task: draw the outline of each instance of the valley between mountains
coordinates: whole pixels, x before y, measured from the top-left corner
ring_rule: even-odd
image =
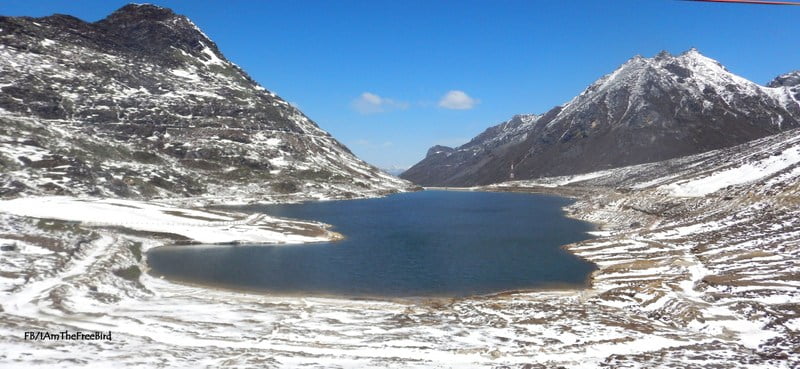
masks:
[[[745,80],[693,49],[679,56],[636,57],[568,103],[542,115],[521,115],[488,130],[461,148],[433,147],[425,160],[396,179],[359,159],[297,109],[259,85],[227,59],[189,19],[157,6],[130,4],[94,24],[61,14],[43,18],[0,17],[0,317],[0,367],[327,367],[709,368],[791,368],[800,366],[800,200],[800,80],[796,71],[777,78],[766,88]],[[365,198],[418,189],[417,185],[458,186],[465,190],[551,193],[576,199],[565,211],[571,216],[598,224],[595,238],[566,246],[569,251],[599,266],[586,289],[522,291],[454,299],[389,300],[294,297],[242,293],[164,281],[147,273],[146,250],[166,244],[245,242],[283,244],[333,240],[342,237],[321,223],[220,210],[214,204]],[[112,341],[25,341],[23,331],[112,331]]]

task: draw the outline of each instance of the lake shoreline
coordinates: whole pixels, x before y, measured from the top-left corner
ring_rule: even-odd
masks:
[[[324,202],[324,203],[305,203],[300,205],[252,204],[248,206],[236,206],[231,208],[220,208],[220,210],[233,211],[233,212],[264,213],[274,217],[276,216],[298,221],[299,219],[314,219],[316,223],[334,224],[336,231],[344,233],[349,240],[350,233],[360,232],[352,235],[362,235],[356,238],[362,240],[365,234],[371,235],[371,241],[367,241],[371,245],[384,244],[387,241],[396,239],[393,235],[391,239],[383,240],[380,235],[390,231],[395,233],[398,232],[397,225],[393,225],[389,229],[377,224],[368,226],[344,226],[352,221],[345,220],[354,216],[351,215],[337,222],[338,214],[332,218],[328,215],[328,218],[322,215],[328,212],[323,210],[321,214],[319,210],[311,210],[320,207],[323,209],[341,209],[335,211],[353,215],[353,213],[372,214],[370,208],[384,208],[386,205],[378,204],[377,202],[391,201],[386,204],[392,204],[392,210],[387,212],[392,220],[390,222],[403,222],[403,210],[398,210],[394,208],[399,206],[400,209],[412,208],[411,212],[423,212],[428,219],[412,227],[407,234],[412,235],[418,231],[426,234],[435,231],[434,229],[426,231],[424,227],[430,226],[441,230],[440,226],[434,224],[453,217],[450,214],[451,210],[446,210],[449,206],[457,206],[459,212],[467,212],[462,214],[474,214],[473,216],[480,216],[469,222],[477,221],[478,223],[492,222],[479,213],[474,213],[471,210],[462,209],[464,203],[469,208],[481,209],[481,213],[485,206],[475,201],[484,201],[479,199],[493,199],[493,200],[487,200],[493,203],[500,199],[508,199],[500,202],[501,209],[510,206],[524,212],[520,214],[522,217],[512,216],[514,219],[527,219],[529,216],[531,219],[527,221],[531,226],[525,226],[524,223],[509,222],[511,219],[504,219],[510,215],[502,215],[499,218],[489,218],[501,223],[497,224],[507,228],[513,226],[517,231],[513,231],[512,233],[502,232],[504,238],[521,231],[520,236],[531,239],[526,242],[532,242],[542,248],[523,248],[519,249],[520,245],[514,246],[517,242],[505,246],[504,242],[502,247],[513,247],[509,252],[513,252],[514,254],[507,254],[506,251],[496,254],[483,261],[493,263],[489,260],[503,260],[521,251],[526,254],[537,255],[532,259],[533,264],[522,264],[511,261],[507,264],[504,262],[496,265],[507,265],[505,272],[497,274],[481,269],[472,271],[470,267],[456,267],[459,272],[449,277],[440,276],[441,271],[435,272],[439,278],[458,278],[458,280],[470,281],[474,279],[468,275],[478,272],[491,279],[519,276],[513,278],[521,278],[520,281],[532,278],[533,281],[541,277],[536,277],[537,275],[543,275],[542,273],[548,273],[546,268],[541,272],[531,272],[531,270],[539,270],[535,260],[570,260],[566,265],[577,262],[575,266],[566,269],[533,284],[533,286],[521,288],[519,286],[496,290],[490,286],[486,292],[460,292],[455,290],[451,292],[443,291],[436,291],[437,287],[429,287],[433,289],[428,291],[428,287],[422,287],[426,291],[419,294],[413,292],[398,292],[405,291],[405,287],[396,286],[390,282],[393,287],[385,290],[379,289],[372,292],[346,292],[350,288],[340,291],[321,292],[327,288],[316,291],[316,288],[313,288],[304,295],[303,292],[284,291],[279,288],[278,290],[271,290],[269,287],[253,287],[253,286],[241,288],[231,284],[231,281],[225,283],[214,282],[213,280],[207,280],[201,273],[193,276],[179,274],[184,272],[168,271],[174,269],[165,265],[166,260],[171,260],[178,256],[170,256],[168,259],[162,259],[169,255],[177,255],[176,252],[190,258],[188,260],[203,260],[204,258],[199,255],[206,255],[204,259],[217,260],[213,255],[217,255],[224,251],[208,251],[210,247],[204,247],[202,251],[191,251],[173,247],[159,247],[150,250],[161,253],[159,255],[163,261],[160,261],[161,265],[154,268],[151,262],[153,256],[150,251],[147,256],[148,264],[152,269],[155,269],[157,273],[153,273],[154,276],[159,276],[166,273],[169,280],[178,281],[211,288],[234,290],[238,292],[251,292],[251,293],[272,294],[277,296],[305,296],[306,297],[342,298],[342,299],[404,300],[413,302],[419,299],[468,299],[473,297],[484,297],[498,294],[527,293],[536,291],[581,290],[589,288],[592,271],[597,269],[596,265],[576,256],[563,247],[575,241],[569,241],[551,246],[551,242],[558,242],[559,237],[565,239],[589,239],[594,236],[592,233],[596,228],[593,224],[582,221],[574,222],[568,219],[575,219],[571,217],[567,217],[564,211],[565,203],[568,205],[574,200],[548,194],[536,197],[525,197],[523,203],[519,203],[520,200],[514,200],[516,197],[490,195],[496,191],[477,191],[483,194],[470,195],[466,197],[460,195],[453,198],[453,195],[444,194],[437,194],[437,192],[443,192],[432,189],[425,192],[425,198],[429,200],[420,200],[419,196],[411,194],[395,195],[403,198],[367,200],[367,202],[351,203],[350,201]],[[331,245],[334,249],[300,248],[291,252],[285,252],[281,249],[268,250],[269,259],[278,258],[284,263],[288,262],[293,265],[293,263],[280,256],[282,254],[297,255],[297,253],[320,253],[342,255],[343,250],[346,250],[352,246],[346,246],[353,242],[340,245]],[[491,232],[498,232],[495,229],[497,227],[487,226],[492,231],[485,233],[486,230],[475,230],[479,236],[477,239],[467,236],[470,232],[458,231],[454,235],[462,235],[457,237],[469,237],[463,241],[468,245],[472,242],[478,242],[487,245],[497,237],[491,236]],[[264,253],[254,248],[261,247],[260,245],[253,245],[253,249],[249,249],[247,244],[226,247],[226,260],[232,255],[245,253],[249,255],[259,255]],[[566,273],[567,270],[582,270],[582,269],[574,269],[579,266],[589,268],[584,276],[580,280],[571,281],[572,277],[563,281],[557,281],[561,277],[556,277],[561,274],[570,274]],[[553,233],[551,231],[535,230],[542,227],[551,227],[558,224],[564,224],[558,227],[564,227],[571,223],[570,227],[580,227],[579,233],[568,232],[567,228]],[[459,265],[464,261],[459,261],[473,252],[460,255],[459,257],[435,267],[437,271],[443,267],[447,270],[449,264],[451,269],[453,265]],[[534,268],[525,273],[517,273],[508,270],[508,267],[515,268],[514,265],[526,265],[527,268]],[[381,248],[380,250],[397,250],[392,252],[402,252],[402,256],[397,256],[403,258],[404,257],[416,258],[415,253],[406,254],[402,250],[387,245],[388,249]],[[432,199],[442,199],[444,207],[440,209],[439,205],[432,204],[433,209],[425,209],[426,204]],[[268,209],[277,206],[279,208],[309,209],[297,213],[278,211]],[[550,226],[538,225],[541,221],[536,221],[535,218],[545,216],[547,221],[542,224],[551,224]],[[393,256],[379,257],[373,255],[372,258],[377,258],[376,260],[393,260],[397,258]],[[344,258],[344,260],[357,260],[364,256],[358,256],[356,259],[349,257],[338,256],[332,259],[338,260]],[[353,270],[354,275],[360,275],[357,266],[344,268],[348,270]],[[244,282],[244,284],[260,283],[259,282],[252,282],[260,280],[257,273],[252,281]],[[229,273],[224,271],[228,268],[221,266],[216,275]],[[367,234],[358,229],[385,229],[384,231],[367,231]],[[423,201],[421,211],[414,202],[407,201]],[[328,262],[324,262],[316,267],[326,270],[329,268],[325,266]],[[273,267],[267,267],[269,271],[259,273],[266,273],[274,276]],[[532,208],[542,209],[534,214],[526,210]],[[310,246],[309,243],[287,245],[287,246]],[[393,276],[379,277],[380,280],[391,280]],[[186,258],[180,268],[176,270],[189,270],[185,268]],[[313,256],[308,261],[300,261],[298,265],[315,260]],[[453,286],[465,283],[468,284],[476,282],[457,282]],[[249,273],[237,269],[237,273],[244,273],[244,275],[249,275]],[[452,259],[437,253],[438,256],[450,260]],[[455,250],[448,246],[441,246],[448,250]],[[375,214],[366,216],[365,218],[374,218]],[[429,257],[422,257],[421,260],[429,260]],[[417,265],[416,261],[406,265]],[[414,250],[427,250],[428,248],[417,249],[415,247]],[[208,261],[216,266],[218,262]],[[190,266],[199,261],[191,261]],[[445,272],[445,275],[451,275],[452,272]],[[463,277],[456,277],[456,275],[465,274]],[[471,245],[466,250],[473,250]],[[457,260],[459,264],[451,264]],[[405,277],[397,276],[405,281]],[[525,205],[530,202],[535,205]],[[486,239],[486,242],[476,241]],[[452,241],[460,244],[462,241]],[[437,211],[443,212],[442,214],[437,214]],[[427,282],[414,282],[426,284]],[[394,290],[396,287],[400,289],[397,291]],[[449,226],[441,226],[447,229]],[[472,265],[468,262],[464,265]],[[411,291],[417,288],[411,287]],[[345,210],[345,209],[353,208],[352,210]],[[327,257],[326,260],[331,259],[331,257]],[[418,273],[411,273],[416,276]],[[477,290],[485,289],[480,287]],[[446,285],[451,285],[451,283],[446,283]],[[556,250],[565,250],[566,252]],[[269,265],[269,262],[263,265]],[[378,267],[378,269],[386,269]],[[192,273],[200,273],[200,272],[192,272]],[[558,216],[552,214],[559,214]],[[365,282],[358,282],[360,284]]]

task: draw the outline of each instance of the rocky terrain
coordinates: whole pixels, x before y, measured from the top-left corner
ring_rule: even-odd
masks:
[[[409,188],[409,184],[386,174],[360,160],[296,108],[258,84],[221,54],[216,45],[186,17],[156,6],[131,4],[92,24],[64,14],[40,18],[0,17],[0,196],[9,197],[23,195],[81,195],[135,198],[176,198],[214,195],[224,200],[240,197],[271,199],[291,198],[339,198],[372,196]]]
[[[800,126],[799,80],[797,72],[780,76],[766,86],[761,86],[731,73],[719,63],[692,49],[680,55],[673,55],[663,52],[652,58],[633,57],[612,73],[602,77],[569,102],[540,115],[521,115],[491,128],[458,148],[436,147],[421,161],[400,176],[422,186],[461,186],[484,185],[514,179],[527,179],[585,173],[603,169],[664,160],[731,146]]]

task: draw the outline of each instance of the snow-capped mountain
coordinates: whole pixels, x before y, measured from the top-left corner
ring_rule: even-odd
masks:
[[[800,106],[792,76],[780,77],[768,87],[761,86],[731,73],[719,63],[693,49],[676,56],[663,52],[652,58],[634,57],[613,72],[599,79],[571,101],[540,116],[528,116],[526,123],[516,117],[486,131],[466,145],[450,150],[437,150],[440,154],[429,155],[401,176],[418,184],[459,186],[495,183],[513,178],[522,179],[590,172],[597,170],[668,159],[731,146],[800,126]]]
[[[86,194],[121,197],[164,197],[205,195],[271,198],[277,196],[350,197],[405,189],[410,184],[386,174],[359,159],[296,108],[252,80],[242,69],[227,60],[212,41],[187,18],[159,6],[128,4],[99,22],[89,23],[64,14],[40,18],[0,17],[0,194],[8,196],[23,192],[33,194]]]

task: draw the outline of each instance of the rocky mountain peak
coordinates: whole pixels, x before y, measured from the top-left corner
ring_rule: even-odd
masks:
[[[691,56],[692,55],[696,55],[703,56],[696,47],[692,47],[682,53],[680,54],[683,55],[687,55]]]
[[[126,5],[112,13],[101,21],[110,24],[128,24],[146,21],[163,21],[179,16],[170,9],[161,7],[151,4],[136,4],[132,3]]]
[[[661,50],[655,57],[656,60],[667,59],[665,58],[670,58],[673,56],[666,50]]]
[[[710,94],[718,94],[727,102],[732,101],[734,95],[756,95],[761,94],[759,86],[741,77],[734,75],[718,62],[702,54],[696,48],[692,48],[676,56],[664,51],[651,58],[635,57],[630,59],[613,72],[600,78],[570,102],[566,104],[562,114],[568,114],[583,105],[596,103],[607,98],[622,99],[632,102],[647,100],[658,101],[667,90],[683,90],[695,96]]]
[[[706,56],[695,48],[691,48],[677,55],[674,55],[665,50],[663,50],[651,58],[647,58],[640,55],[637,55],[630,59],[619,68],[623,70],[628,69],[638,69],[648,67],[661,67],[672,64],[678,64],[698,67],[704,65],[710,65],[725,69],[720,63],[713,59]]]
[[[94,24],[106,33],[111,35],[125,46],[141,54],[151,56],[173,56],[172,52],[176,49],[195,56],[199,56],[209,60],[223,59],[222,55],[213,41],[190,20],[186,17],[175,13],[170,9],[148,4],[128,4]]]
[[[767,84],[768,87],[800,87],[800,70],[799,70],[781,75],[777,77]]]
[[[794,96],[787,99],[787,105],[794,105],[800,116],[800,70],[780,75],[766,85],[769,87],[774,88],[781,88],[788,96]]]

